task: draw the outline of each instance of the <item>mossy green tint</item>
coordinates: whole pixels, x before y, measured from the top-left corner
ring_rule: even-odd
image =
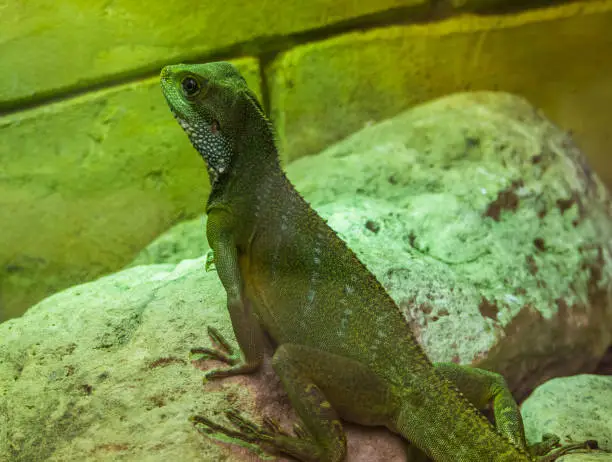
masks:
[[[608,184],[612,185],[612,165],[609,148],[612,143],[612,112],[612,13],[612,0],[597,0],[588,2],[579,2],[512,15],[477,16],[465,15],[438,23],[383,28],[362,33],[352,33],[295,48],[281,55],[267,70],[273,119],[278,127],[280,149],[286,161],[314,153],[370,123],[392,116],[413,105],[458,91],[499,90],[517,94],[526,98],[564,129],[573,131],[595,169]]]
[[[68,286],[91,279],[127,264],[150,241],[177,221],[203,212],[209,187],[204,163],[183,135],[167,107],[159,87],[159,78],[154,78],[55,104],[0,120],[0,224],[0,300],[0,320],[19,315],[33,303]],[[251,87],[260,94],[259,63],[250,57],[236,62]]]
[[[229,57],[245,53],[257,54],[270,43],[280,44],[284,37],[349,21],[390,9],[401,8],[409,14],[412,8],[419,9],[431,0],[344,0],[331,2],[327,0],[264,2],[237,0],[195,2],[188,0],[154,1],[144,4],[138,0],[124,0],[120,2],[101,0],[86,1],[80,0],[5,1],[1,8],[0,54],[3,71],[0,75],[0,107],[14,107],[33,99],[38,99],[104,82],[108,84],[126,77],[154,72],[163,65],[183,61],[206,61],[213,55]]]

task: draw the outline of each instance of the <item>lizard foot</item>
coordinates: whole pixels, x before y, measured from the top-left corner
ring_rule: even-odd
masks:
[[[559,446],[560,438],[556,435],[551,433],[547,433],[542,436],[542,441],[529,446],[529,451],[532,456],[541,456],[549,453],[553,449]]]
[[[253,445],[266,452],[277,454],[286,450],[286,444],[288,440],[300,440],[308,438],[307,433],[302,428],[298,426],[300,430],[298,436],[292,436],[281,429],[277,421],[270,418],[265,418],[262,426],[244,417],[237,411],[233,409],[229,409],[224,413],[234,428],[217,423],[206,417],[201,415],[191,416],[189,419],[194,425],[196,429],[202,433],[209,435],[216,434],[221,434],[233,439],[237,439]]]
[[[240,352],[233,347],[231,345],[218,330],[208,325],[208,334],[212,343],[212,347],[191,348],[190,355],[197,355],[195,359],[200,361],[213,360],[225,363],[231,367],[212,369],[206,372],[204,378],[204,383],[209,379],[213,379],[248,373],[253,371],[258,366],[255,364],[248,364],[242,360]]]
[[[196,359],[201,360],[215,360],[223,362],[229,365],[234,365],[239,361],[240,357],[232,346],[225,339],[221,333],[216,329],[214,327],[208,326],[208,334],[213,345],[212,348],[200,347],[202,348],[193,348],[189,351],[191,355],[201,355]]]
[[[555,461],[562,456],[574,451],[587,449],[588,450],[598,449],[598,445],[597,441],[593,440],[587,440],[581,443],[571,444],[562,446],[554,452],[549,454],[545,456],[540,457],[536,460],[539,462],[551,462]],[[546,439],[547,435],[545,435],[544,440],[542,444],[546,443]]]
[[[203,433],[208,434],[218,433],[223,434],[231,438],[239,439],[248,443],[260,443],[269,441],[272,436],[272,431],[264,429],[264,427],[256,424],[239,415],[237,411],[232,410],[228,410],[225,414],[235,428],[231,428],[217,423],[206,417],[201,415],[197,415],[191,416],[189,420],[193,423],[197,430]]]

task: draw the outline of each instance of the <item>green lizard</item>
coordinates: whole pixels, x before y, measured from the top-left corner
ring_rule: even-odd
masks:
[[[227,305],[240,351],[235,351],[217,331],[208,327],[214,347],[191,350],[207,358],[225,362],[229,367],[207,371],[206,379],[251,373],[262,364],[265,334],[274,344],[272,365],[301,421],[294,436],[284,432],[270,419],[260,426],[231,411],[226,414],[235,428],[222,426],[201,415],[191,419],[206,432],[220,432],[276,453],[284,453],[302,461],[342,461],[346,454],[346,439],[340,419],[366,425],[382,425],[404,437],[435,461],[552,461],[568,451],[589,446],[590,442],[568,446],[541,458],[558,441],[553,437],[531,448],[526,445],[520,412],[502,377],[488,371],[451,364],[432,364],[416,340],[398,307],[367,268],[292,186],[280,166],[272,127],[257,99],[235,68],[227,62],[166,66],[161,73],[161,87],[172,112],[207,165],[212,188],[207,207],[207,235],[218,274],[227,294]],[[489,402],[493,402],[495,428],[480,412]]]

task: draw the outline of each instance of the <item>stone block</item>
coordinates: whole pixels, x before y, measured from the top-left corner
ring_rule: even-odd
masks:
[[[26,2],[7,2],[1,7],[0,54],[3,71],[0,75],[0,107],[14,107],[22,103],[104,82],[112,82],[149,72],[153,73],[163,65],[173,62],[204,60],[211,56],[234,56],[246,53],[252,55],[274,43],[278,46],[289,36],[357,20],[389,10],[400,10],[406,14],[423,8],[431,0],[343,0],[331,2],[323,0],[269,2],[246,2],[242,0],[228,0],[220,2],[194,2],[189,0],[153,1],[145,5],[139,0],[124,0],[120,2],[71,0],[35,0]]]

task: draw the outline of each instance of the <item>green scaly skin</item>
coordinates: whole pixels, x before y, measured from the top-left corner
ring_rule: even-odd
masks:
[[[296,191],[281,169],[271,124],[243,78],[231,64],[220,62],[201,65],[177,65],[164,67],[161,74],[162,89],[171,110],[208,166],[212,189],[207,206],[207,234],[220,280],[226,290],[229,314],[240,351],[235,351],[216,330],[208,328],[214,347],[191,350],[207,358],[226,362],[229,367],[207,371],[206,379],[251,373],[262,365],[265,332],[274,344],[273,367],[301,420],[293,436],[282,431],[270,418],[262,426],[249,421],[232,410],[226,414],[234,427],[226,427],[199,415],[191,418],[198,428],[208,433],[223,433],[274,453],[284,453],[302,461],[332,462],[345,460],[346,442],[341,419],[365,425],[382,425],[401,435],[434,461],[553,461],[560,452],[536,459],[537,454],[548,452],[558,441],[553,437],[538,445],[527,448],[519,410],[502,377],[487,371],[450,364],[432,364],[423,352],[396,304],[356,256]],[[478,411],[492,401],[496,428]],[[563,453],[586,446],[582,444],[560,449]]]

